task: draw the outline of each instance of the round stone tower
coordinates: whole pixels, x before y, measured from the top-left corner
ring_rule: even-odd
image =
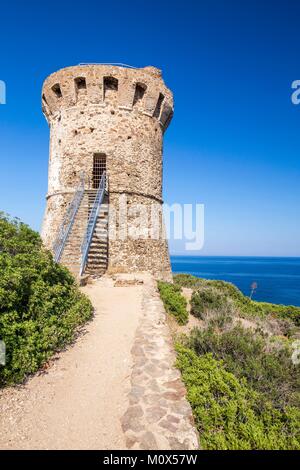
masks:
[[[49,76],[43,85],[42,98],[43,111],[50,126],[50,152],[47,203],[42,232],[44,243],[51,251],[69,206],[73,199],[83,174],[85,193],[91,196],[97,189],[102,173],[106,173],[106,201],[108,205],[107,250],[106,271],[111,272],[151,271],[158,278],[170,279],[171,273],[167,243],[165,239],[161,212],[162,200],[162,157],[163,135],[171,120],[173,113],[173,99],[171,91],[165,85],[160,72],[156,67],[130,68],[119,66],[91,64],[67,67]],[[77,211],[77,230],[74,222],[68,236],[70,242],[73,229],[78,239],[82,243],[90,211],[88,200],[81,205],[87,209]],[[137,212],[140,218],[144,208],[145,222],[142,235],[136,237]],[[74,236],[74,243],[70,245],[64,265],[74,250],[79,261],[81,255]],[[153,230],[153,213],[159,214],[159,230]]]

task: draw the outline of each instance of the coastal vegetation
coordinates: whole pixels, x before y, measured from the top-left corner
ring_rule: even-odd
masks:
[[[73,277],[67,269],[54,262],[51,253],[43,248],[41,239],[38,233],[16,219],[11,219],[6,215],[0,212],[0,338],[6,345],[6,363],[0,367],[0,386],[23,381],[27,375],[36,371],[49,359],[54,352],[62,348],[73,340],[78,327],[91,318],[93,311],[90,301],[79,290]]]
[[[181,294],[181,290],[180,286],[162,281],[158,281],[158,287],[162,301],[163,301],[166,311],[176,319],[179,325],[183,325],[187,323],[188,319],[187,302],[185,298]]]
[[[300,336],[299,320],[300,316],[300,308],[255,302],[245,296],[233,285],[225,282],[200,279],[190,275],[181,274],[174,276],[174,288],[179,296],[188,301],[189,318],[183,332],[178,324],[174,331],[177,354],[177,366],[180,370],[187,389],[187,397],[192,407],[196,425],[199,432],[200,446],[205,449],[300,449],[300,366],[292,360],[293,345]]]
[[[300,411],[294,407],[287,407],[283,410],[275,408],[263,395],[253,390],[247,383],[246,379],[239,379],[232,373],[227,370],[226,364],[215,359],[212,354],[199,355],[192,349],[177,345],[178,358],[177,364],[182,373],[182,377],[188,392],[187,397],[192,407],[197,428],[199,432],[200,444],[203,449],[218,450],[291,449],[300,449],[299,423]]]
[[[244,295],[236,286],[228,282],[217,280],[210,280],[199,278],[186,274],[179,274],[174,276],[174,284],[180,287],[192,288],[196,292],[206,290],[208,297],[208,288],[210,288],[214,298],[217,295],[225,300],[229,298],[233,305],[239,313],[239,315],[246,318],[257,317],[275,317],[279,319],[287,320],[288,322],[300,327],[300,307],[280,305],[264,302],[257,302]]]

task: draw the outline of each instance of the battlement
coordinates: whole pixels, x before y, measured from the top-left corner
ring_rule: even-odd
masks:
[[[42,93],[42,105],[43,111],[49,123],[58,117],[62,109],[78,106],[98,105],[102,107],[117,108],[146,115],[158,121],[162,127],[163,131],[168,127],[173,115],[173,94],[166,86],[162,78],[160,70],[154,67],[136,68],[127,68],[123,66],[89,64],[69,67],[60,70],[50,75],[44,82]]]

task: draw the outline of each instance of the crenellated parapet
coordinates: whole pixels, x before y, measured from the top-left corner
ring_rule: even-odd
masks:
[[[52,74],[44,82],[42,93],[42,101],[43,111],[49,123],[58,118],[62,110],[74,107],[78,105],[83,106],[95,105],[101,108],[109,107],[136,113],[140,113],[158,121],[163,131],[168,127],[173,115],[173,94],[166,86],[162,78],[161,71],[154,67],[147,67],[138,69],[107,65],[95,65],[91,64],[68,67]]]

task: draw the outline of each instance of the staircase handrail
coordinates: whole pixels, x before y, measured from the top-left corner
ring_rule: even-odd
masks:
[[[88,220],[86,232],[81,246],[81,253],[82,253],[80,270],[79,275],[80,276],[82,275],[86,266],[88,257],[89,250],[96,224],[100,208],[102,204],[105,192],[106,186],[106,172],[104,171],[101,177],[94,202]]]
[[[80,181],[75,191],[73,198],[68,207],[65,213],[65,215],[59,229],[58,234],[53,244],[54,261],[59,262],[67,239],[71,229],[74,223],[75,218],[84,194],[85,184],[85,175],[83,171],[80,176]]]

